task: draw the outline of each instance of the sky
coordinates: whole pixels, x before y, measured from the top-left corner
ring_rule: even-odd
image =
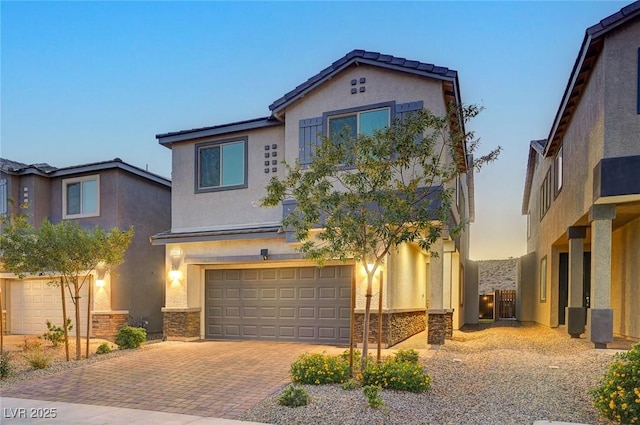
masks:
[[[547,138],[587,28],[627,5],[632,1],[537,1],[305,2],[152,2],[27,2],[1,1],[0,6],[1,27],[0,96],[0,157],[29,164],[46,162],[59,168],[117,158],[165,177],[171,177],[171,150],[159,145],[154,135],[268,116],[268,105],[353,49],[363,49],[447,67],[458,72],[463,103],[481,105],[485,110],[466,127],[482,140],[478,155],[500,146],[504,149],[498,161],[483,168],[475,178],[475,221],[471,226],[470,258],[480,260],[516,257],[526,254],[526,218],[521,213],[529,141]]]

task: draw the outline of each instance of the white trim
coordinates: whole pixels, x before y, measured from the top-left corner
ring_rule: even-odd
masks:
[[[62,215],[63,219],[73,219],[100,216],[100,174],[66,179],[62,180]],[[67,186],[70,184],[79,183],[96,180],[96,211],[89,213],[67,214]],[[82,200],[80,200],[81,209],[82,207]],[[81,186],[81,198],[82,196],[82,184]]]

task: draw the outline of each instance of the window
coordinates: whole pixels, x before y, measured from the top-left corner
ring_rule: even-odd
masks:
[[[99,175],[63,180],[63,218],[75,218],[99,216]]]
[[[7,214],[8,201],[7,184],[7,180],[5,179],[0,179],[0,216],[3,216]]]
[[[528,211],[527,216],[527,239],[529,239],[531,235],[531,213],[532,212]]]
[[[352,113],[333,117],[329,117],[328,123],[330,136],[337,134],[343,134],[346,130],[348,135],[355,138],[357,134],[361,134],[371,136],[376,130],[380,130],[388,126],[390,122],[390,108],[378,109]]]
[[[540,265],[540,301],[545,303],[547,292],[547,258],[546,256],[542,258]]]
[[[248,138],[244,138],[196,144],[196,192],[202,192],[235,189],[247,187],[247,144]]]
[[[552,190],[551,169],[549,169],[541,186],[540,191],[540,198],[539,202],[540,212],[540,221],[544,217],[551,204]]]
[[[563,148],[561,145],[555,157],[554,163],[554,167],[555,171],[554,175],[555,179],[555,185],[554,192],[556,196],[560,191],[563,185]]]

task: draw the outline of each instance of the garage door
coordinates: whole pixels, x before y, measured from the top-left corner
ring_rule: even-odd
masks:
[[[50,320],[54,325],[61,326],[63,322],[62,317],[61,292],[59,287],[48,285],[49,280],[15,280],[10,282],[10,315],[11,321],[10,332],[14,334],[42,334],[47,331],[46,321]],[[87,295],[88,283],[82,287],[80,304],[81,308],[81,335],[86,335],[86,325]],[[67,291],[65,296],[67,303],[67,315],[72,318],[74,325],[73,335],[75,336],[75,314],[74,306]]]
[[[206,337],[216,339],[238,339],[271,340],[340,344],[349,342],[350,314],[350,285],[353,266],[328,266],[323,268],[309,267],[265,269],[229,270],[206,270]]]

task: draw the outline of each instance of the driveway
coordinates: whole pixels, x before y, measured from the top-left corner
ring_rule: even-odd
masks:
[[[119,407],[224,418],[234,418],[289,382],[289,366],[295,358],[305,352],[327,352],[332,354],[343,352],[344,348],[292,343],[264,342],[247,342],[200,341],[187,343],[179,342],[162,342],[122,356],[67,370],[57,374],[21,382],[1,390],[2,397],[10,397]]]

